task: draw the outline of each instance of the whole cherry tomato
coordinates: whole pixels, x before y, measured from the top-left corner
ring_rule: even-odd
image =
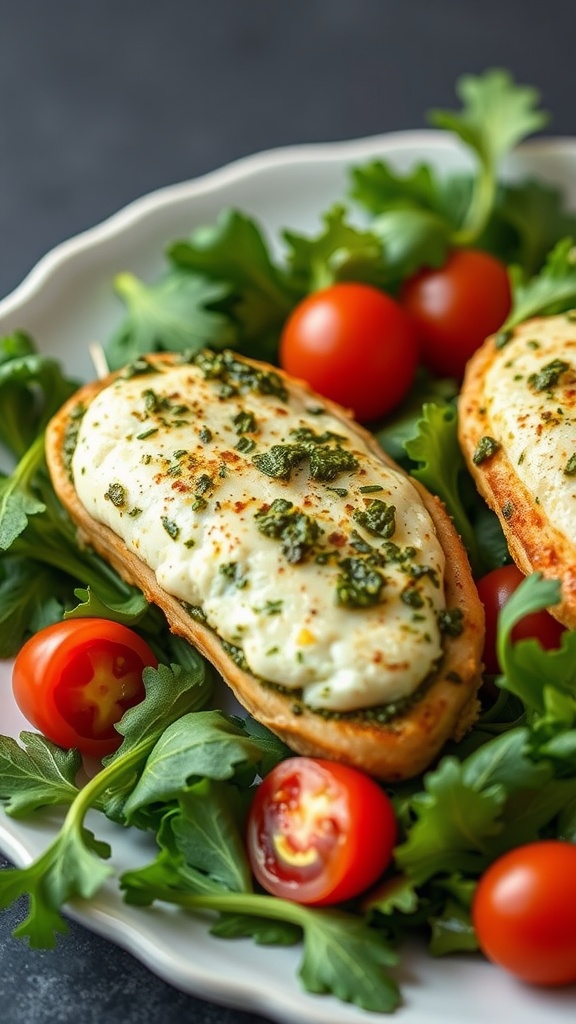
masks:
[[[462,378],[467,361],[488,336],[498,330],[508,316],[511,306],[511,289],[507,268],[500,260],[480,250],[462,248],[453,251],[443,266],[437,269],[424,269],[405,282],[400,293],[400,302],[411,316],[416,327],[422,362],[437,375]]]
[[[486,957],[523,980],[539,985],[554,986],[576,982],[576,845],[558,840],[547,840],[528,844],[514,849],[496,860],[481,877],[476,890],[472,908],[472,918],[479,944]]]
[[[515,564],[509,564],[493,570],[477,581],[477,589],[485,610],[485,642],[483,658],[486,670],[494,675],[500,672],[496,648],[498,617],[502,608],[525,577]],[[512,630],[512,639],[516,641],[529,638],[536,638],[544,649],[552,649],[560,647],[564,627],[546,610],[527,614]]]
[[[322,759],[295,757],[281,762],[264,779],[256,791],[249,815],[247,834],[248,855],[255,877],[270,894],[305,904],[331,904],[352,898],[362,892],[378,878],[390,863],[397,833],[394,811],[388,797],[376,782],[359,770]]]
[[[363,422],[373,421],[385,415],[398,405],[411,387],[417,366],[418,355],[414,329],[408,317],[395,300],[382,291],[370,285],[343,282],[310,294],[294,310],[286,322],[280,340],[280,365],[290,374],[306,381],[314,390],[352,410],[356,418]]]
[[[120,745],[122,737],[114,727],[126,709],[140,702],[145,694],[141,673],[146,666],[157,667],[157,659],[145,641],[126,626],[105,619],[79,618],[56,623],[34,634],[24,645],[16,656],[12,678],[15,700],[27,720],[48,738],[60,746],[79,749],[85,755],[101,757],[112,752]]]

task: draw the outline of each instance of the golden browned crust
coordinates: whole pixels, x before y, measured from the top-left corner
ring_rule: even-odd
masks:
[[[480,679],[480,664],[484,631],[483,611],[471,576],[466,553],[441,502],[413,480],[430,514],[446,556],[447,571],[445,585],[447,607],[462,610],[462,634],[445,639],[445,656],[437,676],[420,699],[405,713],[397,715],[389,724],[378,724],[360,716],[356,719],[328,717],[300,707],[294,714],[294,700],[242,670],[225,652],[216,633],[190,618],[178,601],[160,588],[152,571],[126,548],[122,540],[109,528],[89,518],[78,498],[63,458],[63,448],[71,417],[80,402],[84,406],[114,378],[110,377],[85,386],[68,401],[49,424],[46,445],[48,464],[56,491],[79,530],[80,537],[94,547],[126,581],[141,588],[148,601],[162,607],[172,631],[188,640],[216,667],[245,709],[280,737],[297,753],[330,758],[358,767],[383,780],[394,781],[417,775],[429,765],[449,738],[459,738],[474,721],[478,707],[476,695]],[[385,464],[394,465],[367,431],[354,423],[357,435]],[[290,390],[305,391],[312,398],[319,399],[303,382],[295,380],[275,369]],[[346,411],[322,398],[322,404],[333,414],[350,425]],[[254,366],[264,365],[249,361]]]
[[[501,446],[492,456],[476,465],[473,458],[481,438],[493,435],[487,405],[485,386],[486,376],[500,354],[494,337],[490,337],[468,362],[459,400],[459,440],[462,451],[479,492],[499,518],[512,558],[525,575],[539,570],[545,577],[562,580],[562,602],[549,610],[557,619],[570,628],[576,628],[576,545],[551,523],[518,476],[517,469],[507,457],[505,445]],[[536,318],[523,325],[523,330],[533,327],[536,335],[545,323],[545,318]]]

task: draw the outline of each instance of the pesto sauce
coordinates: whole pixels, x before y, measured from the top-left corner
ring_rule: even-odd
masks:
[[[436,671],[432,671],[409,696],[367,708],[344,711],[313,707],[304,703],[302,690],[290,688],[255,675],[250,670],[242,648],[221,638],[209,624],[201,607],[188,604],[184,601],[179,601],[182,607],[192,619],[206,628],[218,638],[224,651],[240,669],[250,675],[262,686],[293,700],[291,710],[294,715],[310,714],[317,715],[326,720],[341,721],[380,725],[390,724],[396,719],[407,713],[421,700],[436,678]],[[445,678],[456,685],[462,681],[457,672],[446,673]]]
[[[352,472],[358,469],[358,461],[352,453],[345,450],[339,445],[318,444],[314,441],[300,442],[272,445],[267,452],[253,456],[253,462],[260,471],[273,478],[285,480],[290,479],[292,471],[303,462],[308,461],[310,478],[322,482],[332,482],[341,472]]]
[[[310,516],[295,507],[292,502],[280,498],[274,500],[270,506],[263,506],[254,516],[258,530],[265,536],[281,541],[281,549],[288,562],[295,563],[302,562],[310,553],[322,535],[323,531],[319,524]]]
[[[561,375],[570,368],[570,364],[560,359],[554,359],[543,367],[538,373],[531,374],[528,378],[528,384],[532,386],[537,392],[551,390],[558,382]]]
[[[83,417],[86,411],[86,407],[79,402],[72,410],[69,416],[67,423],[62,446],[62,457],[69,479],[72,479],[72,462],[77,443]]]
[[[261,685],[294,700],[291,712],[298,715],[307,714],[317,715],[325,720],[351,722],[361,724],[387,725],[409,712],[423,697],[432,684],[436,676],[432,672],[418,687],[412,694],[394,701],[367,708],[344,711],[339,711],[322,708],[315,708],[304,703],[301,691],[290,689],[279,684],[259,679]],[[455,683],[462,682],[451,674],[445,677]]]
[[[191,362],[199,368],[205,379],[221,381],[224,391],[220,393],[223,398],[229,397],[234,394],[252,391],[265,395],[274,396],[284,402],[288,401],[288,392],[279,375],[274,372],[255,367],[238,359],[230,350],[215,352],[208,349],[204,349],[190,357],[182,355],[182,362]]]

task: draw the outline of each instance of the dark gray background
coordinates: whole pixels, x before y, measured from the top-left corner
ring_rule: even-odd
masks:
[[[433,106],[455,107],[454,82],[460,74],[496,66],[509,68],[519,80],[539,87],[544,105],[554,115],[547,134],[576,134],[576,4],[569,0],[230,0],[0,0],[0,296],[11,291],[51,246],[96,223],[146,191],[195,176],[253,151],[296,142],[334,140],[426,125],[425,112]],[[86,1024],[184,1024],[245,1024],[258,1018],[184,996],[154,977],[128,955],[75,925],[54,952],[32,952],[9,936],[23,909],[18,907],[0,915],[0,1012],[3,1024],[82,1021]]]

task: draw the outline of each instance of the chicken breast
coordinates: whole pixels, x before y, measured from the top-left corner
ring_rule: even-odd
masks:
[[[468,363],[459,403],[459,433],[462,450],[480,493],[499,517],[513,559],[525,574],[535,571],[562,581],[562,602],[550,611],[569,628],[576,627],[576,312],[528,320],[510,332],[489,338]]]
[[[138,584],[165,611],[170,625],[210,658],[245,707],[300,752],[332,756],[384,778],[400,778],[422,771],[446,741],[474,717],[484,622],[465,553],[441,504],[386,458],[373,438],[340,410],[277,370],[230,354],[203,352],[191,361],[160,355],[81,390],[52,421],[47,434],[48,460],[55,487],[82,534],[127,579]]]

